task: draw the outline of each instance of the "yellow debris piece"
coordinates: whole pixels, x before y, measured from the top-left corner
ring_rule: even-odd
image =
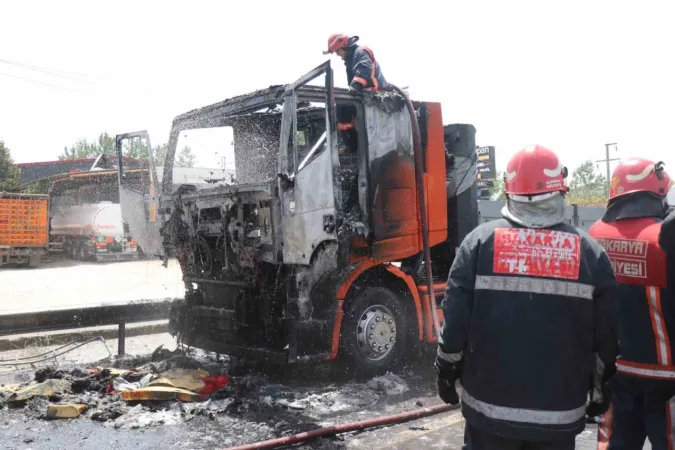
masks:
[[[121,392],[122,399],[126,401],[172,401],[176,400],[184,402],[193,402],[199,400],[199,395],[189,390],[171,387],[159,386],[151,386],[131,391],[125,391]]]
[[[0,392],[6,392],[13,393],[20,389],[21,385],[19,384],[7,384],[9,385],[4,385],[0,386]]]
[[[204,388],[205,384],[202,379],[209,376],[209,373],[200,369],[195,370],[191,369],[172,369],[161,374],[160,378],[154,380],[149,383],[149,386],[165,386],[185,389],[196,392],[200,392]]]
[[[52,418],[74,418],[79,417],[82,412],[86,409],[86,405],[80,404],[57,404],[55,405],[48,405],[47,412],[47,417]]]
[[[23,402],[35,397],[50,397],[54,395],[59,395],[71,392],[71,384],[68,380],[55,379],[51,379],[41,383],[27,386],[15,392],[9,399],[10,402]]]

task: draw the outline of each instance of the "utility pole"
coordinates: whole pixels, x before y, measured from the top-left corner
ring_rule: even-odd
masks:
[[[609,196],[611,181],[610,162],[620,160],[620,158],[615,158],[611,159],[609,151],[610,146],[617,146],[617,143],[605,143],[606,153],[606,159],[602,160],[597,160],[596,163],[600,163],[602,162],[606,163],[606,169],[607,189],[607,193]]]

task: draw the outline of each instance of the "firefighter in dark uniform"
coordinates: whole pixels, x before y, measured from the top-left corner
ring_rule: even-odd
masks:
[[[662,224],[659,236],[659,244],[664,251],[670,256],[675,256],[675,204],[668,204],[669,212],[666,218],[662,223]],[[669,192],[673,192],[675,189],[675,184],[671,182],[671,187]]]
[[[668,208],[666,198],[671,181],[662,164],[642,158],[631,158],[620,163],[612,175],[607,210],[603,218],[592,226],[590,234],[602,244],[613,263],[619,285],[619,316],[617,330],[620,350],[616,364],[617,373],[612,382],[611,406],[602,418],[598,432],[598,449],[642,449],[646,438],[650,440],[653,449],[673,449],[673,439],[675,415],[675,366],[670,338],[675,335],[675,304],[667,289],[675,280],[669,272],[673,266],[664,250],[672,249],[667,237],[661,236],[661,246],[659,239]]]
[[[386,90],[388,85],[376,60],[372,51],[368,47],[356,45],[359,36],[350,36],[343,34],[334,34],[329,37],[327,49],[323,54],[330,54],[335,53],[342,58],[346,67],[347,79],[350,90],[357,92],[364,90],[378,91]],[[342,139],[342,147],[352,152],[356,151],[356,136],[354,128],[354,108],[344,105],[338,105],[336,111],[339,133]]]
[[[325,54],[337,53],[343,60],[346,68],[347,78],[350,90],[357,92],[365,90],[375,91],[386,90],[388,86],[381,69],[374,56],[373,52],[368,47],[356,45],[359,36],[350,36],[343,34],[334,34],[329,37]],[[347,170],[344,184],[344,208],[347,213],[358,205],[358,194],[357,171],[358,164],[357,153],[357,136],[355,126],[355,109],[350,105],[336,105],[336,114],[338,133],[338,149],[341,161],[341,166]]]
[[[482,224],[469,233],[460,246],[449,274],[443,305],[444,318],[436,361],[438,394],[445,403],[459,404],[455,381],[462,381],[462,414],[466,420],[464,449],[540,449],[559,450],[575,448],[575,436],[585,429],[586,415],[599,415],[608,407],[607,382],[615,370],[617,343],[615,332],[617,285],[610,260],[599,244],[584,232],[565,223],[566,170],[554,152],[536,144],[517,152],[509,162],[504,176],[507,199],[501,219]]]
[[[359,36],[350,36],[343,34],[334,34],[329,37],[327,50],[323,54],[330,54],[335,53],[343,59],[346,67],[348,84],[350,88],[356,91],[360,91],[364,89],[378,91],[387,89],[387,83],[377,62],[372,51],[368,47],[356,45]]]

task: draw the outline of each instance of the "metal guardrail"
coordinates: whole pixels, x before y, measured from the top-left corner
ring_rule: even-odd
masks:
[[[60,330],[67,330],[90,327],[101,326],[118,325],[118,355],[125,355],[126,324],[169,319],[169,310],[172,299],[154,300],[135,301],[130,303],[45,311],[5,314],[0,314],[0,336]]]

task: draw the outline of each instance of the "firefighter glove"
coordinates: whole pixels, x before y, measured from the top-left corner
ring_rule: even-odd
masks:
[[[461,376],[461,352],[458,354],[450,354],[446,352],[439,346],[437,360],[436,358],[435,366],[437,373],[437,385],[439,397],[446,403],[456,406],[459,402],[459,397],[455,386],[456,382]]]
[[[599,390],[594,388],[591,392],[590,400],[586,408],[586,413],[589,418],[594,418],[603,415],[609,408],[611,400],[612,394],[611,388],[609,387],[609,383],[604,383]]]
[[[595,370],[589,380],[589,396],[590,400],[586,409],[586,413],[589,418],[592,418],[603,415],[609,408],[612,396],[611,381],[616,371],[616,367],[614,363],[607,365],[606,366],[596,353],[596,358]]]
[[[349,86],[349,91],[353,93],[357,93],[362,91],[364,87],[362,84],[356,81],[352,81]]]

